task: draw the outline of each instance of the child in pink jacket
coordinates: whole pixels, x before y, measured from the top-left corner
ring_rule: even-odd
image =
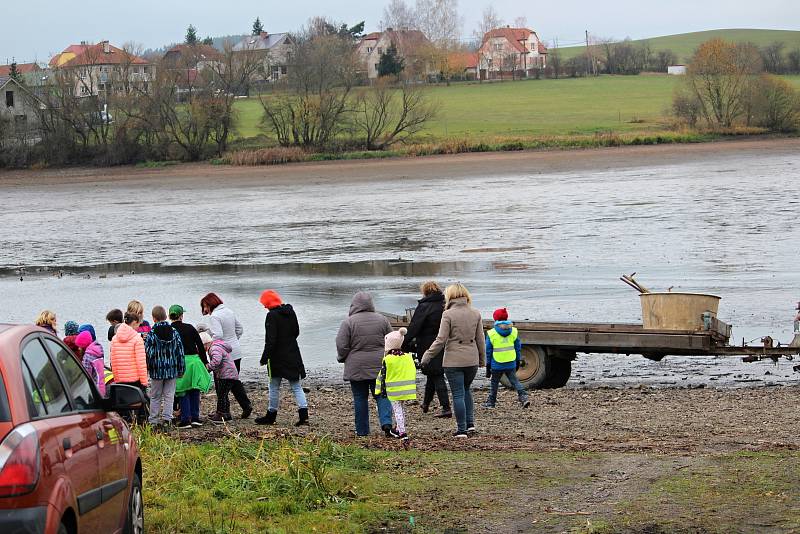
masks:
[[[105,397],[105,379],[104,354],[102,346],[92,338],[91,332],[87,331],[83,331],[75,338],[75,343],[83,352],[83,358],[82,362],[83,366],[95,382],[101,395]]]

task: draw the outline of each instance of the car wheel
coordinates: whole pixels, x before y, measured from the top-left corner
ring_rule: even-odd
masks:
[[[144,507],[141,482],[138,474],[134,474],[128,507],[128,512],[124,532],[126,534],[144,534]]]

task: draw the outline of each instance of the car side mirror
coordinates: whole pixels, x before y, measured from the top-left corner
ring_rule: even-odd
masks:
[[[146,401],[145,395],[141,389],[135,386],[124,384],[110,384],[108,398],[109,400],[110,410],[115,411],[133,410],[141,408],[145,405]]]

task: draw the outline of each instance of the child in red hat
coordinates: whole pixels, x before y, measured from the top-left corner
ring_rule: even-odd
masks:
[[[524,408],[528,408],[530,404],[526,390],[519,381],[516,374],[521,362],[521,343],[517,330],[509,319],[507,308],[500,308],[493,312],[494,327],[486,333],[486,377],[491,379],[490,393],[487,401],[482,406],[486,408],[494,408],[496,404],[497,394],[501,378],[505,375],[509,383],[514,387],[518,394],[520,405]]]

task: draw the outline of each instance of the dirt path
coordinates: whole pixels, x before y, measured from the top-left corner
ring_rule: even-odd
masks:
[[[746,154],[783,153],[800,149],[800,139],[788,138],[754,138],[690,144],[643,146],[631,146],[615,148],[482,153],[424,157],[294,164],[262,167],[240,167],[212,165],[205,163],[176,165],[155,169],[130,167],[50,169],[44,170],[0,171],[0,187],[11,187],[35,182],[42,185],[82,183],[128,182],[131,187],[140,187],[156,181],[165,188],[176,181],[191,180],[201,187],[256,185],[266,182],[274,184],[296,184],[300,181],[319,183],[329,181],[370,181],[458,177],[512,174],[535,174],[679,164],[686,161],[698,161],[721,154],[739,155]]]
[[[415,448],[422,450],[640,452],[669,453],[716,453],[736,451],[800,450],[800,412],[796,408],[800,387],[782,387],[739,389],[655,389],[649,388],[603,389],[567,389],[536,391],[531,394],[532,405],[527,411],[519,407],[512,391],[500,391],[497,409],[487,410],[479,406],[488,392],[484,389],[475,390],[477,435],[467,440],[457,440],[450,435],[455,427],[455,420],[433,418],[433,412],[423,415],[418,405],[408,406],[407,425]],[[344,386],[312,386],[308,395],[312,426],[298,429],[291,425],[296,418],[294,401],[286,390],[282,392],[282,406],[276,427],[261,427],[253,424],[253,420],[231,422],[230,430],[254,436],[301,435],[328,435],[339,441],[355,441],[350,391]],[[372,437],[355,442],[370,448],[398,449],[399,443],[381,437],[372,405]],[[207,440],[226,432],[225,428],[208,425],[202,429],[181,433],[187,439]],[[258,410],[263,413],[267,403],[265,388],[254,389],[251,385],[251,396]],[[205,398],[205,411],[211,410],[215,399],[213,393]]]

